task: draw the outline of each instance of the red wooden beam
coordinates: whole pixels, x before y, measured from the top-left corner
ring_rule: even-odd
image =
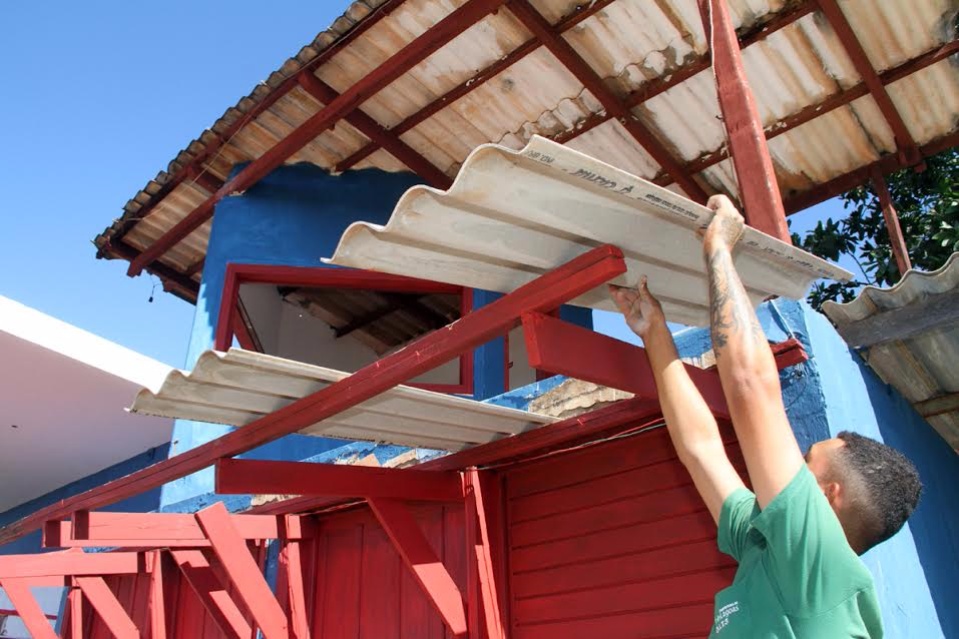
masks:
[[[118,545],[155,546],[174,546],[203,547],[208,546],[208,539],[192,514],[166,513],[126,513],[78,511],[74,514],[72,533],[75,540],[95,541],[102,547],[108,542],[123,541]],[[244,539],[277,539],[279,532],[277,517],[245,514],[230,515],[235,526]]]
[[[314,463],[229,459],[221,459],[216,464],[215,492],[219,494],[280,494],[323,495],[347,497],[376,497],[422,501],[458,501],[463,499],[462,477],[458,473],[417,470]]]
[[[13,555],[0,556],[0,579],[11,579],[73,576],[134,574],[145,571],[142,556],[134,552],[123,552],[92,554],[80,552],[62,552],[60,553]]]
[[[156,262],[146,269],[150,273],[162,279],[171,290],[187,301],[194,303],[199,293],[199,284],[189,277],[162,263]],[[105,249],[107,253],[128,261],[132,261],[139,255],[138,251],[121,240],[114,239]]]
[[[817,0],[818,5],[835,32],[850,59],[893,132],[897,146],[902,154],[904,163],[911,165],[919,163],[921,159],[915,140],[892,101],[860,42],[836,0]]]
[[[388,131],[371,117],[358,108],[345,116],[347,122],[388,152],[414,172],[426,180],[431,186],[445,190],[451,186],[452,180],[448,175],[403,141],[395,134]],[[300,74],[299,80],[302,88],[322,104],[330,104],[341,95],[314,74]]]
[[[638,397],[658,401],[658,393],[645,349],[543,314],[528,314],[522,318],[529,362],[531,367],[634,393]],[[715,371],[708,371],[686,364],[685,368],[713,413],[720,417],[728,418],[729,413],[718,375]]]
[[[879,202],[890,239],[891,248],[901,277],[912,267],[908,249],[903,236],[897,213],[885,180],[881,171],[874,169],[872,175],[872,182]]]
[[[323,132],[375,94],[431,55],[483,17],[500,6],[505,0],[470,0],[456,9],[360,80],[243,169],[212,196],[161,236],[131,262],[127,274],[134,276],[199,227],[212,216],[215,204],[228,195],[248,189]]]
[[[171,556],[180,569],[183,576],[219,629],[228,637],[235,639],[250,639],[252,628],[212,569],[209,559],[199,550],[173,550]]]
[[[10,600],[18,615],[32,637],[36,639],[56,639],[57,637],[50,622],[33,595],[27,580],[0,578],[0,586]]]
[[[68,625],[70,635],[70,639],[83,639],[83,631],[84,625],[83,612],[82,591],[71,582],[67,596],[68,602],[67,616],[69,616]]]
[[[528,0],[509,0],[508,8],[549,50],[600,102],[607,111],[619,120],[624,127],[640,145],[673,179],[691,199],[704,203],[707,198],[706,193],[664,146],[605,83],[599,75],[551,26],[539,12],[529,4]]]
[[[135,624],[119,602],[114,594],[102,577],[96,576],[75,577],[75,582],[92,608],[96,611],[103,623],[116,639],[139,639],[140,633]]]
[[[447,570],[430,545],[410,512],[403,502],[390,499],[373,498],[367,501],[406,565],[433,605],[454,637],[465,637],[467,632],[466,616],[463,596]]]
[[[228,434],[168,459],[42,509],[23,519],[0,529],[0,544],[41,527],[49,520],[62,519],[79,510],[102,507],[162,485],[172,480],[200,470],[223,458],[235,456],[262,444],[299,430],[335,415],[438,366],[518,325],[522,314],[533,311],[549,311],[625,272],[626,266],[620,250],[608,245],[595,248],[446,327],[415,340],[405,348],[389,355],[345,378]]]
[[[218,502],[196,513],[196,519],[211,543],[213,551],[218,558],[239,596],[251,613],[265,639],[288,639],[289,635],[286,615],[280,606],[259,567],[247,548],[246,542],[233,523],[233,519],[222,502]]]
[[[746,219],[750,225],[790,244],[791,238],[786,222],[782,199],[767,145],[761,119],[744,69],[740,47],[729,12],[726,0],[697,0],[710,47],[723,123],[728,135],[730,148]]]

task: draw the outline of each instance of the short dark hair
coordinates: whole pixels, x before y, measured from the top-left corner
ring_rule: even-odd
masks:
[[[857,532],[860,554],[891,537],[900,530],[917,505],[922,489],[918,471],[910,460],[894,448],[853,432],[843,431],[836,436],[846,444],[839,450],[840,471],[845,477],[853,476],[853,492],[863,493],[852,496],[862,516]]]

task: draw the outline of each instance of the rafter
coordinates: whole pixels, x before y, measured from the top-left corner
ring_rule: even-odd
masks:
[[[212,216],[216,203],[226,196],[247,190],[319,135],[381,90],[432,54],[486,15],[503,4],[504,0],[470,0],[456,9],[360,80],[268,150],[245,167],[212,196],[168,230],[130,263],[128,274],[133,277],[198,228]]]
[[[507,5],[509,9],[548,49],[600,102],[608,113],[615,117],[644,150],[663,168],[691,199],[704,203],[707,198],[706,193],[692,177],[684,171],[681,165],[655,136],[631,111],[617,95],[607,86],[599,75],[546,20],[527,0],[510,0]]]
[[[817,0],[818,5],[835,32],[850,59],[893,132],[898,149],[903,155],[903,161],[907,164],[916,164],[922,160],[915,141],[899,112],[895,106],[844,13],[836,0]]]

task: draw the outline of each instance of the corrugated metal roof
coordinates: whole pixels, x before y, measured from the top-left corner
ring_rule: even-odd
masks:
[[[208,351],[201,355],[192,372],[172,371],[158,390],[143,389],[138,394],[130,410],[137,413],[237,426],[242,426],[346,377],[348,373],[248,351],[231,350],[226,353]],[[515,434],[554,422],[554,418],[405,386],[399,386],[342,413],[302,430],[301,434],[365,441],[375,441],[452,451]]]
[[[554,142],[536,137],[519,153],[497,145],[482,145],[469,156],[452,187],[445,192],[420,185],[403,194],[386,226],[355,222],[346,230],[330,263],[507,293],[600,244],[614,244],[623,250],[630,270],[618,282],[634,284],[643,273],[649,277],[651,290],[661,299],[669,320],[689,325],[708,326],[708,283],[698,231],[712,219],[712,211],[672,192]],[[811,282],[819,278],[850,279],[851,273],[799,249],[748,227],[736,255],[736,265],[754,305],[771,296],[803,298]],[[573,301],[577,305],[614,310],[604,286]]]
[[[895,387],[937,430],[954,448],[959,449],[959,377],[959,314],[953,313],[944,317],[932,317],[932,309],[954,307],[959,297],[959,253],[955,253],[940,270],[929,272],[911,270],[891,289],[882,289],[870,286],[863,289],[855,300],[847,304],[825,303],[822,309],[844,336],[850,339],[864,327],[872,329],[869,342],[878,342],[864,347],[860,354],[885,382]],[[911,326],[902,327],[903,311],[919,307],[925,317]],[[853,340],[854,346],[861,340]]]
[[[569,142],[572,147],[644,178],[664,179],[660,168],[615,119],[590,128],[604,113],[599,101],[543,47],[534,44],[520,61],[487,79],[476,74],[533,38],[506,7],[487,16],[362,104],[362,110],[389,129],[459,85],[472,81],[476,89],[447,103],[399,137],[451,177],[476,146],[494,141],[518,150],[535,134],[569,138],[581,129],[588,130]],[[143,250],[196,207],[209,194],[188,178],[177,186],[140,222],[141,211],[176,173],[200,157],[198,169],[223,179],[237,162],[252,161],[322,107],[298,85],[257,116],[253,111],[287,80],[333,45],[339,46],[316,69],[314,74],[341,93],[465,2],[461,0],[410,0],[390,3],[387,17],[372,21],[383,0],[364,0],[353,4],[336,24],[290,60],[199,137],[126,205],[124,216],[96,239],[102,249],[118,231],[135,250]],[[579,0],[535,0],[531,3],[553,24],[564,26],[563,37],[631,108],[681,162],[693,163],[721,154],[726,146],[711,70],[702,71],[642,103],[643,91],[701,59],[708,49],[694,0],[623,0],[584,4]],[[769,20],[809,7],[804,16],[743,51],[744,62],[764,125],[771,131],[804,109],[813,109],[862,82],[835,33],[816,7],[790,0],[728,0],[734,24],[742,36],[757,34]],[[865,95],[772,139],[773,164],[784,196],[794,195],[896,151],[893,135],[871,96]],[[877,71],[893,70],[954,39],[955,0],[840,0],[840,5]],[[955,133],[959,108],[959,73],[953,59],[944,59],[888,84],[888,90],[918,145]],[[370,141],[344,121],[320,135],[287,161],[307,161],[331,170]],[[210,229],[209,221],[167,253],[162,262],[186,273],[203,259]],[[696,177],[707,190],[738,194],[729,161],[709,166]],[[354,166],[397,171],[405,167],[382,149]],[[367,24],[373,25],[349,40],[346,34]],[[229,126],[247,120],[240,130],[229,136]]]

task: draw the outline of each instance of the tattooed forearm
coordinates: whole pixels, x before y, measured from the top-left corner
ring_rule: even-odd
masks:
[[[741,336],[747,339],[764,339],[762,331],[750,302],[735,271],[731,255],[728,250],[715,250],[708,256],[708,272],[710,288],[711,335],[717,358],[721,356],[730,340]]]

